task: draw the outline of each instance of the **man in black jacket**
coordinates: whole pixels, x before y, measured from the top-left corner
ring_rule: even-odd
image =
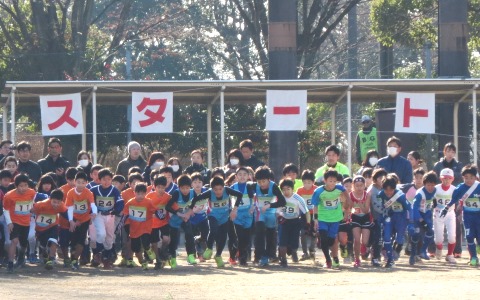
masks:
[[[246,167],[247,166],[251,167],[254,171],[259,167],[265,165],[265,163],[260,160],[253,155],[253,144],[251,140],[247,139],[242,141],[239,145],[239,147],[241,151],[245,161],[244,163]]]
[[[42,175],[42,170],[38,163],[30,160],[30,156],[31,146],[27,141],[21,141],[16,148],[18,156],[18,172],[22,173],[27,174],[32,181],[36,184],[39,180]]]
[[[39,160],[38,163],[42,171],[42,175],[51,172],[55,173],[58,177],[58,185],[60,186],[66,184],[66,180],[64,175],[66,170],[70,165],[69,161],[67,160],[61,155],[62,151],[62,145],[60,139],[55,137],[51,137],[48,142],[48,155],[44,158]]]

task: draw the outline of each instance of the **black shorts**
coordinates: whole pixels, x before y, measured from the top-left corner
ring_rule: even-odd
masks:
[[[352,227],[351,224],[346,222],[342,220],[339,224],[339,228],[338,232],[343,232],[347,233],[351,232]]]
[[[368,229],[372,227],[373,226],[373,222],[371,222],[371,218],[369,213],[362,216],[356,215],[357,214],[352,214],[351,217],[352,221],[351,222],[352,228],[354,228],[358,227],[364,229]]]
[[[11,233],[10,234],[10,240],[14,240],[14,239],[18,238],[20,245],[22,248],[26,248],[28,245],[28,238],[30,227],[31,226],[24,226],[14,223],[13,224],[13,229]]]
[[[163,240],[163,237],[168,236],[166,237],[170,236],[170,226],[167,224],[159,228],[153,228],[151,234],[151,244],[159,242],[162,237]]]
[[[130,229],[130,225],[129,224],[125,224],[124,227],[124,229],[126,233],[127,237],[129,237]]]
[[[75,228],[75,231],[70,234],[71,247],[75,247],[76,245],[80,245],[84,246],[87,234],[89,227],[90,221],[86,221]]]
[[[58,226],[54,226],[44,231],[41,231],[37,232],[37,239],[42,247],[47,247],[49,239],[53,239],[57,240],[57,245],[58,243]]]
[[[150,234],[143,234],[142,236],[135,238],[131,238],[131,249],[133,253],[138,253],[141,251],[142,245],[145,251],[146,250],[150,249],[150,245],[151,241]]]
[[[71,234],[69,230],[70,229],[60,228],[59,233],[59,243],[60,247],[64,248],[68,248],[70,245],[70,238]]]

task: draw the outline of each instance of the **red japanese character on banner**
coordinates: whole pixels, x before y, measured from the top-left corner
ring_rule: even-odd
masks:
[[[157,122],[161,123],[166,119],[163,115],[166,109],[167,105],[167,99],[152,99],[148,97],[144,97],[141,102],[137,107],[138,112],[141,112],[147,108],[147,106],[158,106],[157,112],[147,109],[144,114],[150,119],[139,121],[140,126],[143,127],[149,126]]]
[[[132,116],[131,131],[138,133],[167,133],[173,131],[173,93],[169,92],[163,93],[138,93],[134,92],[132,95]]]
[[[44,95],[40,96],[41,117],[42,123],[42,134],[47,136],[58,135],[65,135],[82,134],[84,130],[81,99],[81,93],[76,94],[58,95]]]
[[[65,109],[63,114],[56,121],[49,124],[48,125],[49,129],[52,130],[56,129],[65,123],[67,123],[71,125],[71,126],[75,128],[77,127],[79,123],[71,117],[72,110],[73,106],[73,100],[69,99],[71,100],[63,100],[47,101],[48,108],[53,107],[64,107]]]

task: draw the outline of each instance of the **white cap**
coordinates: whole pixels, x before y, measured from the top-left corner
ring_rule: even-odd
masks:
[[[452,169],[448,168],[445,168],[441,170],[440,175],[441,178],[447,177],[454,178],[454,173]]]
[[[128,145],[127,147],[129,154],[130,152],[130,150],[135,147],[139,148],[140,150],[141,148],[141,147],[139,143],[135,141],[131,141]]]
[[[361,119],[362,124],[364,122],[369,122],[371,121],[371,117],[367,115],[363,115]]]

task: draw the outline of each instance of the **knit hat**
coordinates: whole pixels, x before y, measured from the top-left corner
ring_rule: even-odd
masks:
[[[131,141],[128,145],[127,150],[128,148],[128,153],[130,153],[131,149],[135,147],[137,147],[141,149],[141,147],[139,143],[135,141]]]

